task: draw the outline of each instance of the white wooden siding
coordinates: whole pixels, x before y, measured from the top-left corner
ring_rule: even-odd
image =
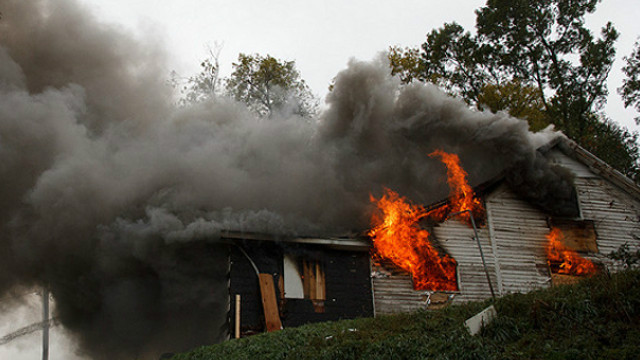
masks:
[[[426,291],[414,291],[410,274],[397,268],[388,271],[388,269],[373,266],[373,279],[374,307],[376,316],[404,312],[411,312],[422,308],[426,308]]]
[[[459,292],[450,292],[453,296],[453,302],[460,302],[478,300],[488,298],[491,294],[477,244],[474,238],[473,227],[456,219],[450,219],[433,228],[435,237],[444,250],[457,261],[457,269]],[[414,291],[410,275],[397,268],[389,269],[388,265],[387,268],[374,267],[373,276],[373,285],[375,308],[376,315],[410,311],[427,307],[426,299],[429,291]],[[485,226],[478,228],[478,233],[494,290],[497,291],[497,284],[495,266],[495,261],[488,235],[488,231]]]
[[[503,184],[484,196],[487,215],[486,223],[479,228],[479,236],[496,296],[517,292],[526,292],[539,288],[550,286],[551,281],[545,251],[549,229],[548,215],[519,197]],[[566,168],[573,173],[582,219],[593,221],[597,237],[597,245],[600,253],[590,257],[611,265],[606,255],[628,242],[631,246],[640,246],[640,200],[587,166],[557,150],[551,150],[547,155],[553,162]],[[477,245],[473,237],[473,228],[452,218],[434,228],[434,234],[440,244],[458,263],[458,276],[459,292],[455,295],[454,302],[484,299],[491,296]],[[376,314],[409,311],[426,306],[424,291],[413,291],[410,275],[397,272],[373,279],[373,286]]]
[[[622,245],[627,242],[633,246],[640,246],[640,201],[632,197],[615,185],[592,172],[584,165],[558,151],[552,151],[550,155],[555,162],[572,171],[576,177],[575,184],[583,219],[593,220],[597,235],[597,242],[601,258],[613,251],[617,250]]]
[[[487,196],[485,201],[487,210],[488,225],[490,226],[495,249],[495,255],[498,262],[498,269],[501,280],[499,287],[501,295],[516,292],[526,292],[549,285],[550,281],[545,252],[546,239],[545,235],[549,232],[546,215],[539,210],[517,196],[505,185],[501,185],[497,189]]]
[[[470,225],[455,218],[451,218],[434,228],[434,234],[439,243],[449,255],[453,257],[457,262],[459,293],[454,298],[454,302],[460,302],[484,299],[491,296],[490,290],[479,249],[475,239],[473,229]],[[486,226],[482,226],[477,229],[492,285],[496,292],[497,286],[494,255]],[[475,219],[479,223],[485,219]]]

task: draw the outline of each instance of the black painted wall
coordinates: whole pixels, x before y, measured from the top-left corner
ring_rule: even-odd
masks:
[[[274,278],[277,298],[280,310],[281,318],[284,327],[293,327],[309,323],[373,316],[373,305],[370,274],[369,253],[365,251],[352,251],[332,249],[322,245],[306,245],[281,242],[245,240],[238,242],[256,264],[260,272],[273,274]],[[231,306],[230,319],[230,332],[233,336],[235,316],[235,294],[241,294],[241,328],[243,335],[264,331],[264,320],[258,278],[249,261],[236,246],[231,246],[231,264],[230,287]],[[283,272],[283,257],[286,252],[322,262],[325,273],[326,299],[324,303],[324,312],[317,312],[311,299],[282,299],[279,289],[278,282]]]

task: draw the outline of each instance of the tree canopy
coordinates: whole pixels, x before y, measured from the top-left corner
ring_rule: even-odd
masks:
[[[488,0],[484,6],[476,11],[476,27],[474,35],[457,23],[448,23],[428,33],[420,49],[408,49],[390,48],[389,57],[392,73],[399,75],[402,81],[430,81],[442,87],[451,94],[460,97],[472,106],[493,111],[507,111],[512,115],[529,121],[534,131],[548,124],[553,124],[571,138],[627,175],[640,180],[638,161],[637,134],[628,131],[606,117],[602,111],[608,94],[606,81],[615,59],[615,42],[619,35],[611,23],[604,24],[597,37],[585,26],[585,16],[595,11],[598,0]],[[630,76],[622,91],[627,104],[640,106],[640,90],[633,90],[639,75]],[[640,66],[640,54],[635,53],[627,59],[629,72],[637,74]],[[610,151],[613,143],[620,147],[621,151]]]
[[[183,105],[207,100],[217,96],[220,91],[220,82],[221,84],[220,73],[219,56],[221,49],[221,45],[216,44],[215,48],[208,48],[209,56],[200,63],[200,72],[197,74],[185,79],[180,77],[175,71],[172,72],[170,82],[174,88],[178,88],[183,96],[179,99],[179,103]]]
[[[258,54],[248,55],[240,53],[237,62],[233,63],[233,72],[226,81],[226,90],[230,96],[237,100],[245,103],[256,112],[263,116],[269,116],[276,110],[281,111],[287,109],[301,116],[309,116],[316,112],[317,103],[305,81],[301,78],[294,61],[285,61],[279,60],[269,55],[263,56]]]
[[[258,54],[248,55],[240,53],[237,62],[232,63],[233,71],[228,78],[220,78],[219,52],[221,47],[217,46],[214,50],[209,49],[209,56],[200,63],[201,72],[188,78],[180,78],[177,73],[173,72],[169,83],[180,90],[182,96],[178,102],[183,105],[207,100],[220,96],[227,96],[244,103],[252,110],[261,116],[270,117],[274,111],[283,112],[289,111],[294,114],[307,117],[317,113],[318,101],[302,78],[295,65],[295,61],[285,61],[277,59],[269,55],[263,56]]]
[[[633,106],[640,114],[640,41],[635,43],[635,48],[630,56],[624,58],[626,64],[622,69],[627,77],[624,81],[622,86],[619,90],[619,92],[623,98],[626,107]],[[635,118],[635,123],[640,125],[640,116]]]

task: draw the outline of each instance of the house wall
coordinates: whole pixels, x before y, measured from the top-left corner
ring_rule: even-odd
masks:
[[[475,237],[473,228],[467,223],[454,218],[450,218],[434,228],[434,234],[438,242],[445,250],[451,256],[457,261],[459,293],[453,298],[454,302],[461,302],[485,299],[491,297],[491,292],[484,267],[480,251]],[[495,262],[492,245],[489,238],[489,232],[487,226],[478,226],[477,231],[491,283],[497,296],[497,282]],[[479,224],[485,219],[474,219]]]
[[[310,299],[285,299],[283,306],[283,323],[285,327],[297,326],[308,323],[373,316],[373,303],[371,285],[369,255],[368,251],[350,251],[330,249],[319,247],[311,247],[323,265],[325,275],[326,299],[324,303],[324,312],[317,312]],[[310,246],[304,246],[307,252]]]
[[[557,164],[569,169],[576,177],[575,182],[582,218],[589,220],[593,220],[597,234],[597,242],[599,250],[599,260],[607,262],[606,255],[616,250],[627,241],[630,245],[640,246],[640,200],[630,195],[609,181],[598,175],[586,166],[559,151],[555,150],[549,153],[549,157]]]
[[[502,185],[485,197],[489,230],[497,259],[496,269],[499,280],[500,294],[531,291],[537,288],[549,286],[550,280],[545,251],[547,240],[545,236],[549,233],[548,215],[519,198],[505,185]],[[593,221],[597,237],[598,254],[588,254],[593,259],[608,266],[613,265],[606,255],[616,250],[625,243],[640,247],[640,201],[595,172],[587,166],[558,150],[552,150],[547,155],[552,162],[569,170],[575,176],[574,183],[582,219]]]
[[[256,264],[261,273],[273,274],[276,291],[276,297],[283,327],[293,327],[308,323],[373,316],[373,303],[371,287],[369,253],[365,251],[340,250],[318,245],[284,243],[284,242],[246,240],[238,242]],[[232,300],[229,320],[230,330],[235,328],[235,294],[241,294],[241,333],[246,334],[264,331],[264,316],[258,278],[250,262],[237,246],[230,246],[231,266],[229,294]],[[284,271],[283,258],[285,253],[293,254],[320,261],[324,270],[326,298],[323,311],[319,312],[310,299],[286,299],[281,292]]]
[[[229,289],[230,297],[230,331],[232,335],[235,328],[235,295],[239,294],[241,298],[241,333],[246,334],[265,331],[263,309],[258,277],[247,257],[239,250],[238,246],[230,246],[230,254],[231,264]],[[254,262],[261,273],[273,274],[275,283],[277,286],[281,272],[279,261],[282,256],[281,248],[271,241],[243,241],[238,243]],[[279,289],[275,286],[278,301],[281,295]]]
[[[414,291],[413,286],[412,279],[410,274],[390,264],[381,264],[372,266],[372,280],[374,301],[375,313],[376,316],[389,314],[415,311],[426,307],[426,295],[425,291]]]
[[[550,230],[547,221],[547,215],[520,198],[511,191],[504,183],[486,197],[485,202],[487,213],[487,226],[490,233],[494,256],[497,264],[495,270],[499,279],[498,284],[498,294],[502,295],[516,292],[526,292],[549,285],[550,279],[545,252],[546,236]]]
[[[432,236],[443,250],[457,261],[458,286],[460,291],[447,293],[453,295],[452,302],[460,302],[478,300],[491,297],[491,293],[478,246],[474,236],[474,230],[470,225],[454,218],[446,221],[434,227]],[[381,264],[373,268],[373,283],[376,315],[380,315],[413,311],[430,307],[426,300],[434,291],[414,291],[410,274],[390,264]],[[497,295],[497,282],[493,250],[486,226],[479,226],[477,229],[492,285]],[[480,222],[484,219],[476,219]]]
[[[549,230],[549,215],[519,197],[503,183],[485,195],[486,216],[485,223],[477,229],[494,290],[497,296],[518,292],[526,292],[552,285],[545,250]],[[598,254],[588,254],[591,258],[614,269],[612,262],[605,256],[627,242],[633,246],[640,246],[640,200],[616,185],[605,176],[558,150],[551,150],[546,154],[553,162],[570,170],[573,174],[582,219],[593,221],[597,237]],[[432,229],[435,237],[444,250],[458,262],[459,291],[454,298],[454,302],[484,299],[491,296],[478,248],[473,238],[473,228],[452,218]],[[373,270],[373,281],[376,315],[417,310],[427,307],[425,291],[414,291],[410,274],[385,264]]]

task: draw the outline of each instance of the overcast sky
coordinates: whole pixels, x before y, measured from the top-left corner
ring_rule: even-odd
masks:
[[[472,31],[475,23],[474,10],[484,5],[485,0],[458,0],[454,1],[414,0],[389,1],[377,0],[337,0],[311,1],[277,0],[237,0],[231,1],[209,0],[82,0],[102,21],[118,24],[139,35],[153,33],[155,38],[164,44],[171,56],[171,68],[186,76],[198,71],[198,64],[206,55],[206,44],[223,43],[223,48],[220,57],[223,75],[229,75],[232,63],[240,52],[267,54],[285,60],[295,60],[302,76],[318,96],[325,97],[330,81],[346,64],[349,59],[369,60],[392,45],[419,47],[428,32],[446,22],[456,21]],[[620,86],[622,79],[622,56],[630,53],[633,43],[640,34],[640,7],[637,0],[605,0],[588,20],[588,24],[597,31],[608,21],[612,21],[621,34],[617,45],[618,59],[610,76],[610,93],[607,114],[627,127],[637,128],[632,120],[636,113],[625,109],[615,89]]]

